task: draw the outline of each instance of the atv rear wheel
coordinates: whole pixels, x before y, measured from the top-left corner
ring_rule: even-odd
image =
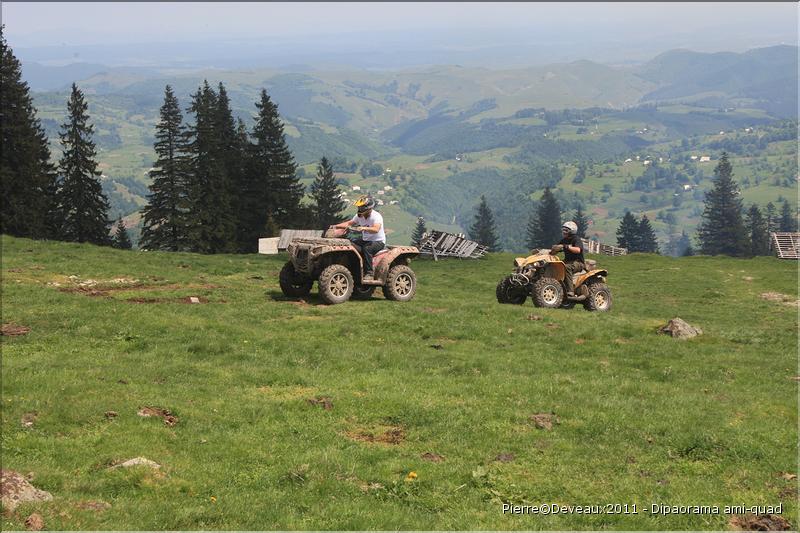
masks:
[[[496,288],[496,297],[498,302],[502,304],[512,304],[519,305],[524,304],[527,298],[527,292],[525,288],[521,286],[512,284],[510,275],[499,282]]]
[[[358,285],[354,287],[352,297],[353,299],[362,300],[369,300],[373,295],[376,286],[362,285]]]
[[[297,272],[294,267],[293,263],[289,261],[282,268],[279,275],[279,284],[284,295],[288,297],[298,297],[305,296],[309,294],[313,285],[313,280]]]
[[[556,308],[560,307],[563,301],[564,295],[562,284],[554,278],[546,277],[541,277],[534,284],[532,292],[533,302],[536,307],[551,308]]]
[[[325,303],[330,304],[338,304],[347,301],[352,295],[354,288],[354,283],[352,275],[346,266],[339,264],[334,264],[325,268],[320,275],[318,282],[320,296]]]
[[[405,302],[411,300],[414,296],[416,292],[416,276],[412,269],[406,265],[396,265],[390,269],[387,275],[385,284],[382,289],[385,297],[390,300]]]
[[[599,282],[593,282],[588,287],[588,296],[584,303],[585,308],[590,311],[606,311],[610,310],[612,302],[611,292],[609,288],[605,283]]]

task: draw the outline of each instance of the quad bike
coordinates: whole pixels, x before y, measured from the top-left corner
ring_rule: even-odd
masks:
[[[279,277],[280,286],[284,295],[291,297],[301,297],[309,294],[316,279],[321,299],[328,304],[342,303],[350,299],[370,299],[376,287],[381,287],[385,298],[396,301],[409,301],[415,296],[417,285],[415,273],[409,266],[410,260],[419,255],[419,249],[409,246],[388,246],[373,256],[373,278],[363,279],[363,258],[351,240],[346,238],[350,230],[331,226],[321,238],[297,238],[292,240],[287,249],[290,259],[281,270]]]
[[[573,277],[575,297],[566,296],[566,287],[564,281],[566,273],[564,262],[554,253],[558,252],[555,248],[551,250],[543,249],[533,251],[531,256],[514,259],[514,272],[499,282],[496,289],[496,296],[499,303],[523,304],[530,295],[535,306],[547,308],[572,307],[581,301],[586,309],[592,311],[609,311],[612,302],[611,291],[606,283],[607,271],[596,267],[596,260],[585,260],[587,270],[575,273]]]

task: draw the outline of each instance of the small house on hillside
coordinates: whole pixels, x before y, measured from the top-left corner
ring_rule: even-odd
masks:
[[[699,162],[710,162],[711,160],[710,156],[701,156],[699,160]]]
[[[352,186],[352,191],[360,191],[361,189],[361,187],[359,186]]]

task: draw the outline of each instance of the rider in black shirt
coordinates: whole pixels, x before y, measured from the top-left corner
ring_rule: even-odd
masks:
[[[581,240],[577,235],[577,225],[571,221],[566,221],[562,227],[562,234],[563,238],[555,245],[551,251],[555,253],[560,251],[564,251],[565,277],[565,283],[568,297],[573,297],[574,293],[573,274],[585,269],[585,261],[583,253],[583,245]]]

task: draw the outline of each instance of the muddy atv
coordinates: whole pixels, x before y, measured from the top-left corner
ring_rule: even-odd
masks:
[[[573,277],[575,297],[566,297],[566,287],[564,281],[566,273],[564,262],[550,250],[543,249],[534,252],[528,257],[514,259],[514,272],[497,283],[496,296],[499,303],[523,304],[530,295],[535,306],[546,308],[572,307],[577,303],[582,303],[588,311],[609,311],[612,302],[611,291],[606,283],[607,271],[596,267],[596,260],[585,260],[586,270],[575,273]]]
[[[363,258],[347,235],[349,230],[330,227],[321,238],[297,238],[292,240],[287,249],[290,259],[280,271],[279,281],[283,294],[289,297],[303,297],[309,294],[316,280],[321,298],[327,304],[339,304],[351,299],[369,299],[377,287],[381,287],[385,298],[396,301],[410,301],[416,293],[417,283],[415,274],[409,265],[411,259],[419,256],[419,249],[409,246],[388,246],[373,256],[373,279],[363,279]]]

